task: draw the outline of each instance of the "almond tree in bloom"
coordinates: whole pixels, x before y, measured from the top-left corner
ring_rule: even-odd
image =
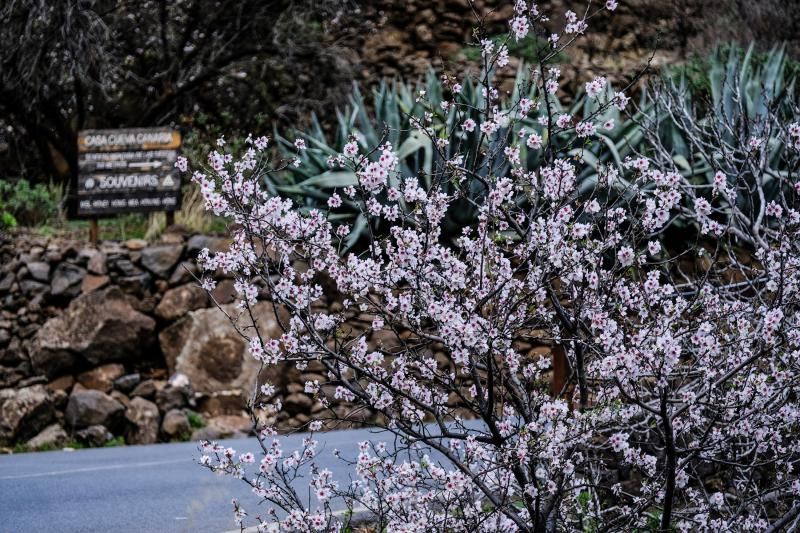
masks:
[[[601,140],[603,109],[631,107],[624,92],[614,92],[603,77],[586,81],[587,95],[597,101],[597,111],[582,117],[559,115],[556,105],[560,74],[550,61],[589,29],[591,20],[616,9],[616,1],[565,14],[559,28],[534,4],[518,0],[504,40],[488,40],[479,23],[475,38],[483,52],[482,109],[469,108],[461,97],[461,85],[445,76],[449,97],[441,109],[430,108],[413,123],[441,154],[456,152],[426,175],[400,176],[395,145],[363,146],[356,137],[329,163],[355,172],[359,181],[330,195],[328,210],[303,210],[262,188],[260,177],[300,161],[270,161],[267,138],[249,138],[246,153],[237,156],[220,147],[192,177],[201,185],[208,209],[235,222],[234,242],[228,252],[200,254],[206,289],[214,288],[210,275],[219,269],[235,275],[243,324],[263,285],[286,317],[281,338],[265,338],[256,327],[240,328],[262,366],[293,365],[302,370],[313,360],[327,368],[327,382],[303,384],[325,407],[341,399],[378,415],[387,437],[338,451],[320,449],[316,421],[300,450],[285,449],[264,415],[280,409],[272,384],[261,384],[252,396],[253,419],[263,452],[259,457],[203,442],[202,465],[241,478],[266,505],[249,510],[234,502],[237,522],[272,531],[339,531],[349,520],[340,510],[368,509],[379,531],[778,531],[796,526],[800,510],[798,395],[800,344],[797,309],[800,280],[800,182],[791,172],[775,176],[783,191],[768,203],[761,189],[741,188],[735,176],[722,173],[709,188],[683,176],[654,144],[652,153],[603,165],[583,157],[582,147]],[[539,59],[509,101],[502,102],[494,80],[508,62],[508,43],[533,36],[540,38]],[[800,127],[766,116],[753,140],[741,143],[742,160],[757,167],[768,139],[780,139],[791,168],[797,168]],[[550,361],[518,348],[535,339],[564,347],[570,376],[561,391],[550,391]],[[368,245],[341,255],[342,243],[352,229],[330,216],[344,202],[357,206],[368,221]],[[478,217],[454,240],[444,238],[442,224],[456,201],[475,206]],[[353,471],[344,481],[317,465],[319,453],[334,454]],[[343,304],[341,312],[321,311],[322,282],[336,287]],[[758,218],[739,212],[736,195],[752,194]],[[541,151],[543,163],[537,169],[524,166],[526,150]],[[585,165],[597,165],[594,182],[579,183],[576,177]],[[356,315],[373,317],[370,330],[362,331],[349,324]],[[442,127],[449,112],[460,117],[452,131]],[[527,132],[519,123],[532,117],[542,128]],[[554,143],[567,132],[570,152]],[[366,341],[375,331],[382,340],[377,347]],[[447,365],[436,360],[434,352],[446,353]]]

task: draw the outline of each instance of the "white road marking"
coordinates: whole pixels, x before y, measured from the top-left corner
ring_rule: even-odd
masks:
[[[81,468],[28,474],[5,476],[0,476],[0,480],[26,479],[30,478],[56,476],[76,473],[80,473],[109,470],[154,466],[170,464],[186,463],[188,459],[180,459],[176,460],[171,460],[133,463],[117,464],[102,466]]]
[[[258,529],[256,526],[245,528],[243,531],[238,529],[226,531],[222,533],[257,533]],[[357,507],[352,510],[353,516],[363,512],[368,512],[369,510],[364,507]],[[344,510],[334,511],[331,514],[334,516],[338,516],[350,513],[350,509],[342,509]]]

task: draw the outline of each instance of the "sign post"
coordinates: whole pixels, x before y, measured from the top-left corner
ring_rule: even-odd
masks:
[[[168,220],[181,205],[181,186],[180,175],[175,167],[181,142],[181,134],[169,128],[135,128],[133,129],[85,130],[78,132],[79,173],[77,188],[77,216],[95,219],[100,216],[139,212],[167,211]],[[90,229],[95,240],[97,230],[95,222]]]
[[[89,222],[89,240],[93,246],[96,246],[98,241],[99,235],[99,226],[97,218],[92,218]]]

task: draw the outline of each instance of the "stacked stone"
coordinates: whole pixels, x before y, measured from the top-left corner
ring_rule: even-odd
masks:
[[[52,448],[71,442],[94,446],[122,438],[128,444],[245,435],[253,426],[244,409],[259,372],[259,365],[248,355],[246,343],[195,280],[195,258],[200,249],[225,250],[230,242],[223,237],[169,233],[153,244],[137,238],[123,242],[106,241],[93,248],[83,241],[60,237],[45,237],[20,231],[0,237],[0,447]],[[272,376],[286,397],[290,416],[280,414],[280,427],[300,427],[310,419],[312,405],[287,391],[288,379],[301,379],[298,375],[281,371]],[[212,297],[229,314],[235,314],[233,280],[220,276]],[[271,305],[260,302],[254,310],[260,327],[269,334],[280,334]]]
[[[234,327],[229,318],[239,315],[233,280],[217,272],[217,285],[210,297],[196,282],[194,258],[203,247],[217,252],[228,248],[227,238],[199,235],[188,236],[173,232],[152,243],[136,239],[123,242],[103,242],[94,248],[81,241],[16,233],[1,238],[0,318],[0,447],[53,448],[72,442],[93,446],[122,441],[131,444],[246,435],[253,426],[246,409],[257,383],[270,382],[276,387],[275,398],[259,398],[261,402],[280,400],[283,409],[276,413],[257,411],[261,423],[275,424],[279,430],[303,429],[314,419],[339,419],[334,429],[375,422],[379,416],[342,401],[334,402],[329,409],[304,390],[306,381],[319,381],[327,398],[332,398],[336,383],[331,382],[322,363],[313,360],[302,371],[293,365],[264,368],[250,356],[247,344],[240,333],[253,325],[249,315],[240,315]],[[282,333],[267,291],[262,288],[259,301],[251,308],[261,335],[277,338]],[[387,369],[400,342],[394,333],[379,330],[368,337],[369,348],[385,351]],[[342,312],[332,282],[324,282],[326,297],[315,305],[314,312]],[[354,332],[369,330],[374,316],[349,310],[347,319]],[[532,359],[549,358],[549,347],[520,342],[514,347]],[[442,345],[430,347],[441,369],[455,370]],[[466,419],[471,414],[458,406],[459,397],[453,393],[449,407]],[[468,376],[463,383],[465,391],[471,385]],[[545,336],[531,331],[530,338]]]

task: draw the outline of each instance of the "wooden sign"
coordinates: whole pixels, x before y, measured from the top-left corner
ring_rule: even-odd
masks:
[[[77,187],[77,216],[94,216],[138,212],[161,211],[176,211],[181,205],[181,186],[180,175],[175,167],[181,142],[180,134],[168,128],[136,128],[138,129],[84,130],[78,133],[79,171]]]

